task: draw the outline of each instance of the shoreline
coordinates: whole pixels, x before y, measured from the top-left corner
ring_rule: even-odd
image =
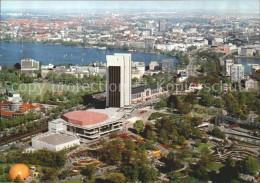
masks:
[[[143,53],[151,55],[166,56],[169,58],[167,59],[177,60],[177,65],[179,61],[179,60],[177,57],[168,53],[154,50],[152,51],[133,49],[129,48],[128,50],[122,48],[116,47],[111,48],[113,49],[108,48],[109,45],[105,46],[87,45],[81,45],[81,43],[76,44],[72,45],[68,45],[61,43],[42,42],[28,41],[23,41],[25,42],[19,41],[0,41],[0,45],[1,43],[10,44],[14,44],[16,43],[21,44],[25,43],[26,44],[36,44],[40,45],[61,46],[79,48],[91,49],[95,50],[94,49],[98,51],[107,51],[118,52],[134,54],[134,53],[141,54]],[[102,47],[106,47],[106,49],[102,49]],[[149,64],[144,64],[147,66],[149,66]],[[8,64],[7,65],[8,67]]]
[[[75,44],[73,45],[67,45],[63,43],[59,43],[43,42],[27,41],[21,42],[23,41],[0,41],[0,45],[2,43],[31,43],[47,45],[56,45],[67,46],[81,48],[94,49],[98,49],[102,50],[101,47],[103,47],[107,48],[103,50],[122,50],[128,52],[132,52],[147,53],[156,54],[161,55],[159,54],[165,55],[176,58],[177,57],[168,54],[164,52],[154,50],[148,51],[140,49],[142,50],[139,50],[130,48],[128,49],[124,49],[119,47],[109,48],[110,45],[96,46],[98,45],[88,45],[84,46],[80,45],[80,43],[75,42]]]
[[[255,59],[259,59],[260,61],[260,56],[235,56],[235,58],[242,58]]]

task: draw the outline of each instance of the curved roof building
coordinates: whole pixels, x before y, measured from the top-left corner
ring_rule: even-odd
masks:
[[[105,109],[90,109],[86,111],[75,111],[64,114],[61,118],[51,121],[49,123],[48,127],[50,131],[57,133],[62,133],[71,135],[75,135],[80,138],[81,142],[86,141],[97,139],[101,137],[109,134],[115,131],[121,130],[123,127],[123,123],[125,119],[125,112],[117,108],[107,108]]]
[[[16,164],[12,166],[9,170],[9,176],[12,181],[15,180],[24,180],[30,176],[30,171],[28,167],[24,164]]]
[[[74,112],[70,112],[63,115],[62,118],[69,123],[71,123],[77,125],[84,126],[93,125],[108,120],[108,115],[97,112],[87,111],[72,111]]]

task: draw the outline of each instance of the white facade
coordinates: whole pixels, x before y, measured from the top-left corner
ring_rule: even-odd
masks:
[[[63,125],[64,120],[60,118],[54,120],[49,122],[48,125],[48,131],[51,131],[56,133],[60,131],[64,131],[66,130],[66,126]]]
[[[131,70],[132,65],[131,54],[126,54],[116,53],[113,55],[108,55],[106,56],[107,66],[106,64],[107,70],[107,77],[106,100],[106,104],[109,108],[109,95],[110,91],[109,80],[109,67],[112,66],[119,66],[120,68],[120,107],[130,106],[131,104],[131,79],[132,79],[131,75],[132,69]]]
[[[46,149],[52,151],[56,151],[54,152],[60,151],[64,149],[74,147],[72,146],[80,145],[80,140],[77,138],[76,137],[67,135],[59,134],[51,132],[47,132],[47,133],[42,134],[32,138],[32,147],[35,149]]]
[[[242,78],[243,80],[244,78],[244,66],[241,64],[235,64],[231,66],[230,69],[230,76],[231,82],[240,82]]]
[[[231,72],[230,74],[231,68],[231,67],[234,63],[234,61],[230,59],[229,60],[225,60],[226,76],[230,76]]]
[[[155,70],[155,67],[159,67],[160,63],[159,65],[159,62],[155,61],[151,61],[149,65],[149,70]]]

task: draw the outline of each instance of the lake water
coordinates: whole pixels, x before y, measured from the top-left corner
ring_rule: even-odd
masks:
[[[148,65],[152,61],[161,61],[164,59],[174,59],[175,66],[178,62],[176,58],[161,54],[155,54],[139,52],[130,52],[123,50],[103,50],[92,48],[81,48],[72,46],[56,45],[52,45],[36,43],[0,43],[0,65],[4,65],[11,66],[18,62],[20,62],[22,58],[31,58],[41,62],[45,65],[51,63],[55,65],[69,63],[81,65],[87,64],[96,61],[106,62],[106,55],[112,55],[115,53],[132,53],[132,61],[141,61]],[[260,58],[236,58],[236,62],[243,64],[247,73],[251,72],[251,68],[250,64],[260,64]]]
[[[246,74],[247,73],[250,73],[251,71],[251,66],[252,68],[251,64],[260,64],[260,58],[236,58],[235,61],[240,64],[244,65],[245,69]]]
[[[36,43],[0,43],[0,55],[2,55],[0,58],[0,65],[4,65],[11,66],[18,62],[20,62],[22,58],[31,58],[41,62],[45,65],[50,63],[55,65],[69,63],[81,65],[87,64],[96,61],[106,62],[106,55],[112,55],[115,53],[132,53],[132,61],[139,61],[144,62],[147,66],[152,61],[161,61],[164,59],[174,59],[175,66],[178,62],[176,58],[165,55],[159,54],[155,54],[139,52],[130,52],[123,50],[103,50],[92,48],[83,48],[72,46],[56,45],[52,45]]]

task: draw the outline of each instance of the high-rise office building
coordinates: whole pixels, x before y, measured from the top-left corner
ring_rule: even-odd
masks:
[[[164,20],[161,21],[160,19],[159,24],[159,31],[162,32],[166,31],[166,21]]]
[[[243,78],[244,80],[244,66],[241,64],[233,64],[230,68],[230,78],[232,83],[236,82],[240,83]]]
[[[106,106],[109,107],[114,107],[118,108],[130,106],[131,104],[131,65],[132,63],[131,58],[131,54],[120,54],[119,53],[112,55],[108,55],[106,56],[107,66],[107,75],[106,102]]]
[[[234,60],[230,59],[226,60],[225,61],[225,65],[226,71],[225,75],[228,76],[230,76],[231,72],[230,74],[231,68],[231,66],[234,65]]]

